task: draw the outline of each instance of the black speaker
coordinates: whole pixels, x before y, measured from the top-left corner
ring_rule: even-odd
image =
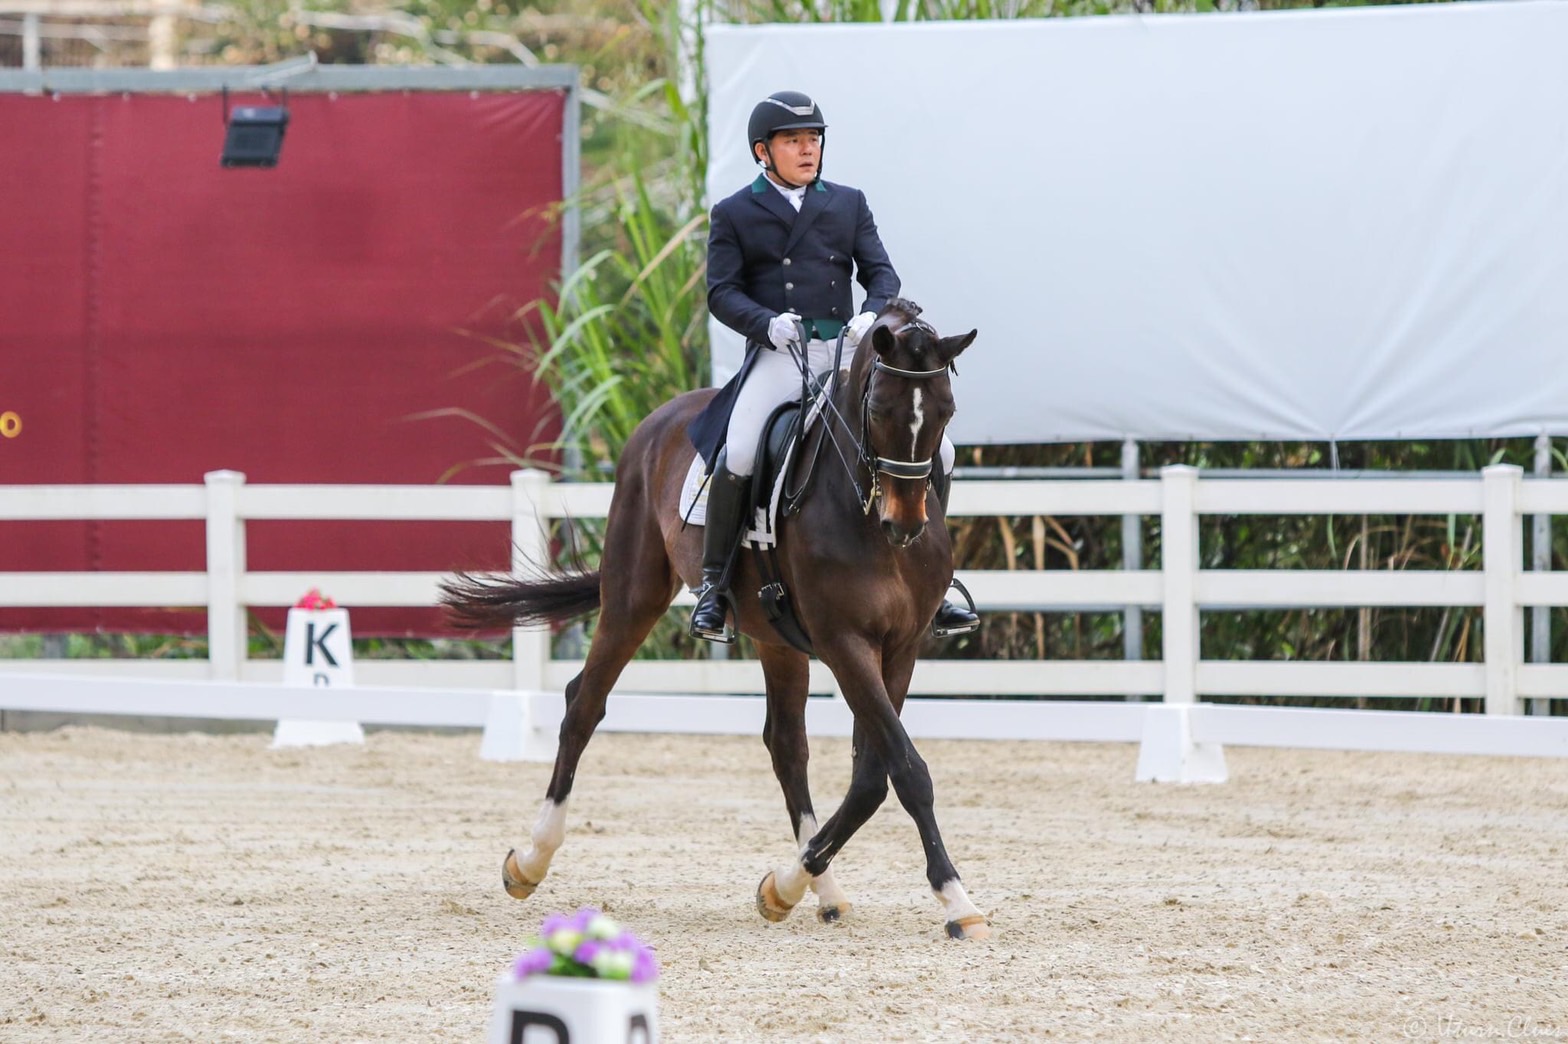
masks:
[[[221,161],[222,167],[273,167],[277,164],[289,116],[285,107],[238,107],[233,110],[228,119]]]

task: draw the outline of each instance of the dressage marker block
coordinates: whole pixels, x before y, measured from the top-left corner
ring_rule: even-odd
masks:
[[[538,714],[541,694],[530,692],[498,691],[491,694],[482,737],[480,755],[484,761],[511,761],[552,762],[555,756],[559,724],[564,712],[564,695],[556,694],[556,711],[548,731],[541,727],[542,716]]]
[[[611,980],[533,975],[518,981],[505,972],[497,980],[488,1044],[658,1044],[657,988],[652,984],[638,984]]]
[[[284,684],[293,687],[324,688],[353,688],[352,644],[347,610],[290,608],[287,619],[284,652]],[[278,720],[271,747],[278,748],[364,742],[364,731],[358,722],[322,720]]]
[[[1228,776],[1222,745],[1216,743],[1195,743],[1192,737],[1190,705],[1152,704],[1147,707],[1135,778],[1136,782],[1225,783]]]

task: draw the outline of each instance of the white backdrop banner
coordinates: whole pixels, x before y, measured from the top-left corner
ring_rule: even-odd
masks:
[[[953,438],[965,444],[1099,440],[1330,440],[1568,434],[1568,3],[1532,0],[1369,9],[882,25],[710,27],[711,201],[751,181],[744,129],[753,104],[776,89],[802,89],[818,99],[827,120],[824,177],[864,189],[905,290],[942,334],[981,331],[960,364]],[[740,339],[714,323],[715,363],[721,380],[739,361]]]

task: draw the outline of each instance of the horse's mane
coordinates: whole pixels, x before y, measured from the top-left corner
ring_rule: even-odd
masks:
[[[906,323],[914,321],[923,311],[922,307],[911,300],[900,297],[895,297],[886,302],[878,317],[886,317],[890,315],[895,315]]]

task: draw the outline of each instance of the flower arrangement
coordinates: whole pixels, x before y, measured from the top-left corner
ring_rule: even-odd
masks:
[[[543,920],[539,935],[530,940],[530,948],[519,955],[512,965],[513,976],[518,981],[533,975],[542,975],[627,981],[636,984],[650,983],[657,978],[658,966],[652,949],[599,910],[586,906],[570,917],[554,913]]]
[[[335,601],[329,597],[323,596],[318,587],[311,587],[295,604],[295,608],[310,610],[319,610],[337,608]]]

